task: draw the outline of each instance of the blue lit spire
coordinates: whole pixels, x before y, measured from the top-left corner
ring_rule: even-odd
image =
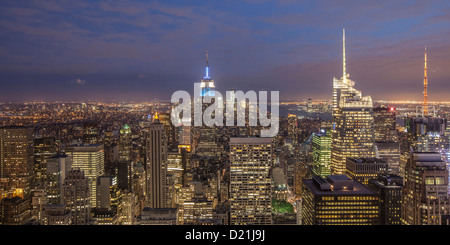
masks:
[[[201,83],[200,88],[201,86],[201,91],[200,95],[203,96],[214,96],[214,89],[215,87],[214,82],[209,75],[209,62],[208,51],[206,51],[206,60],[205,71],[205,75],[202,80]]]
[[[208,51],[206,51],[206,60],[205,73],[205,77],[203,78],[207,79],[211,78],[209,76],[209,64],[208,55]]]

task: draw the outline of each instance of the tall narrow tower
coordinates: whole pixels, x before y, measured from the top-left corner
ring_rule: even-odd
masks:
[[[428,106],[427,89],[428,84],[427,77],[427,54],[426,47],[425,45],[424,62],[424,93],[423,110],[423,114],[424,116],[428,116]]]
[[[346,63],[345,48],[345,27],[343,30],[343,80],[345,81],[347,76],[346,71]]]
[[[164,126],[159,119],[158,113],[156,113],[153,122],[149,127],[146,139],[146,155],[147,187],[147,195],[148,207],[153,208],[166,208],[168,203],[166,186],[167,160],[167,138]]]
[[[363,96],[361,91],[354,88],[355,82],[350,79],[349,75],[346,71],[345,44],[345,30],[343,30],[343,76],[341,79],[333,78],[332,117],[333,124],[331,138],[331,162],[330,166],[332,174],[345,174],[346,168],[346,159],[350,157],[374,157],[374,131],[373,104],[370,96]]]
[[[208,51],[206,51],[206,59],[205,74],[205,78],[209,78],[209,62]]]
[[[206,54],[205,75],[201,81],[200,88],[201,86],[201,90],[200,95],[203,96],[214,96],[214,92],[215,86],[214,81],[209,75],[209,63],[208,51],[207,50]]]

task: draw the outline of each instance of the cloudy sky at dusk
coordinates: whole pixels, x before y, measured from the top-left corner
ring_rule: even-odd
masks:
[[[342,28],[346,28],[347,70],[357,88],[376,99],[401,99],[422,100],[424,46],[427,46],[429,65],[429,100],[436,101],[450,100],[450,1],[342,1],[248,0],[194,1],[180,0],[150,1],[88,1],[4,0],[0,6],[0,101],[73,100],[100,100],[141,101],[155,98],[168,99],[175,90],[193,91],[193,84],[203,78],[205,50],[209,51],[211,74],[219,91],[235,90],[279,90],[281,99],[324,99],[331,98],[333,76],[340,77],[342,73]]]

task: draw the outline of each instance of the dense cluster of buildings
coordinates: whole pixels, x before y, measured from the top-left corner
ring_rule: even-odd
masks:
[[[450,209],[448,168],[450,164],[450,127],[445,116],[431,115],[428,102],[421,115],[409,116],[399,115],[394,107],[375,105],[370,96],[363,96],[346,72],[344,32],[343,75],[341,79],[334,78],[332,100],[329,106],[320,103],[317,108],[309,99],[304,110],[309,113],[331,109],[331,119],[299,116],[291,113],[280,117],[279,133],[274,137],[259,137],[263,126],[189,126],[172,123],[171,114],[174,105],[155,101],[147,104],[47,103],[0,104],[0,224],[7,225],[39,224],[44,225],[245,225],[290,224],[313,225],[437,225],[448,224]],[[201,96],[214,96],[215,82],[209,75],[209,65],[207,60],[206,73],[200,84]]]

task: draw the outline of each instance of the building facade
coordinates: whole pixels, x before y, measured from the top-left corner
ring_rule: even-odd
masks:
[[[33,143],[32,128],[28,128],[23,126],[9,126],[0,128],[0,198],[7,197],[11,198],[17,196],[24,198],[28,198],[31,190],[34,172],[33,169]]]
[[[302,225],[375,225],[379,224],[379,206],[377,193],[360,183],[351,179],[344,175],[330,175],[325,179],[319,176],[314,176],[313,179],[303,179],[304,188],[302,197],[301,214],[301,221]]]
[[[446,163],[442,161],[440,153],[432,152],[412,152],[406,166],[405,171],[404,186],[402,196],[402,207],[401,211],[402,219],[402,224],[411,225],[438,225],[442,224],[442,216],[450,213],[450,207],[448,193],[448,171],[446,168]]]
[[[269,171],[272,165],[272,147],[271,138],[256,138],[232,137],[230,140],[230,210],[230,221],[232,225],[242,225],[251,224],[258,225],[271,224],[272,220],[271,213],[271,180]]]
[[[72,159],[72,168],[81,170],[84,172],[84,176],[89,180],[89,185],[90,203],[91,207],[96,207],[97,201],[97,178],[103,175],[105,170],[104,151],[104,146],[97,144],[90,145],[78,145],[70,146],[65,149],[66,154]]]
[[[167,139],[163,124],[159,120],[157,113],[152,124],[149,126],[148,133],[146,140],[146,167],[147,189],[147,206],[151,208],[166,208],[168,203],[167,186],[167,181],[166,177],[167,171]]]
[[[341,79],[333,78],[333,85],[332,110],[332,138],[331,161],[331,174],[345,174],[346,168],[346,159],[350,157],[375,157],[374,144],[374,129],[373,106],[372,100],[370,96],[362,96],[361,91],[354,88],[355,82],[349,79],[349,75],[346,73],[345,56],[345,33],[344,31],[343,52],[343,76]]]
[[[369,180],[368,187],[378,193],[379,197],[380,223],[380,225],[401,225],[401,208],[402,196],[403,180],[400,176],[396,175],[388,174],[380,174],[377,179],[373,179]]]

